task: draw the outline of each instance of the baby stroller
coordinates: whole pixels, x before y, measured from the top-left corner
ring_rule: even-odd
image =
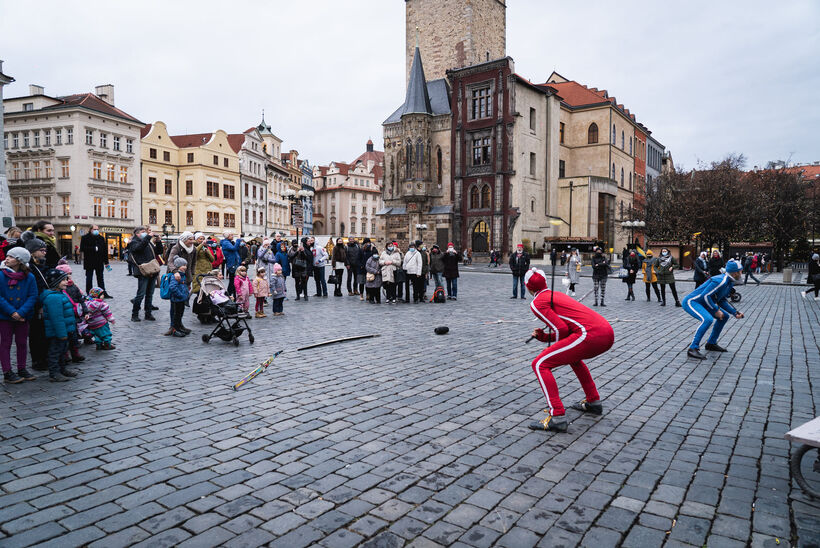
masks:
[[[220,292],[224,293],[225,289],[223,281],[216,275],[211,273],[207,274],[201,274],[197,276],[200,285],[200,289],[194,299],[192,306],[192,311],[197,317],[202,324],[207,324],[214,323],[216,319],[213,313],[213,303],[210,295],[216,292]]]
[[[212,315],[218,323],[209,335],[202,334],[203,342],[208,343],[212,337],[217,337],[227,342],[233,342],[234,346],[239,346],[239,337],[247,330],[249,343],[253,344],[255,339],[247,322],[250,315],[239,308],[237,304],[218,292],[211,295],[211,309]],[[224,302],[216,302],[221,301],[225,298]]]
[[[734,303],[742,301],[741,300],[742,296],[733,286],[730,291],[729,300]]]

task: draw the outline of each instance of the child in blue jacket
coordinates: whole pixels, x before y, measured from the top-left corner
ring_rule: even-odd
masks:
[[[173,265],[173,270],[174,274],[170,281],[169,286],[172,317],[172,325],[170,335],[177,337],[183,337],[187,335],[182,326],[182,319],[189,296],[189,290],[186,281],[187,261],[181,257],[175,257]]]
[[[40,296],[40,301],[43,307],[45,330],[48,349],[47,359],[49,374],[49,381],[54,382],[64,382],[77,376],[77,372],[66,368],[67,361],[65,357],[68,347],[68,339],[72,330],[76,328],[75,314],[71,302],[64,292],[68,282],[68,275],[56,269],[48,269],[44,274],[47,286]]]
[[[38,298],[37,284],[33,274],[29,270],[28,264],[31,258],[30,253],[23,247],[14,247],[7,251],[6,259],[0,264],[0,357],[5,383],[14,384],[37,378],[26,369],[29,320],[33,315]],[[11,346],[14,341],[16,345],[17,373],[11,370]]]

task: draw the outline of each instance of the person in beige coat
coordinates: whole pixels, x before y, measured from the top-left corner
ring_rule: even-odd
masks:
[[[382,280],[387,296],[386,303],[396,303],[396,291],[395,274],[396,270],[402,266],[402,255],[398,250],[398,246],[394,241],[386,246],[386,248],[381,254],[379,260],[379,264],[381,268]]]

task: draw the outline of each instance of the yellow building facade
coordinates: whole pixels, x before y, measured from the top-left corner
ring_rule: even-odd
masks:
[[[164,122],[159,121],[144,128],[141,142],[142,222],[156,232],[168,231],[174,233],[185,231],[220,234],[226,230],[232,230],[238,234],[242,232],[239,158],[230,145],[227,133],[221,130],[210,133],[171,136]]]

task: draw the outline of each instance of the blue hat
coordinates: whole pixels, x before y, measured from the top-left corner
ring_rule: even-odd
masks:
[[[727,262],[725,269],[727,273],[729,273],[738,272],[742,270],[742,268],[738,262],[733,260],[731,260]]]

